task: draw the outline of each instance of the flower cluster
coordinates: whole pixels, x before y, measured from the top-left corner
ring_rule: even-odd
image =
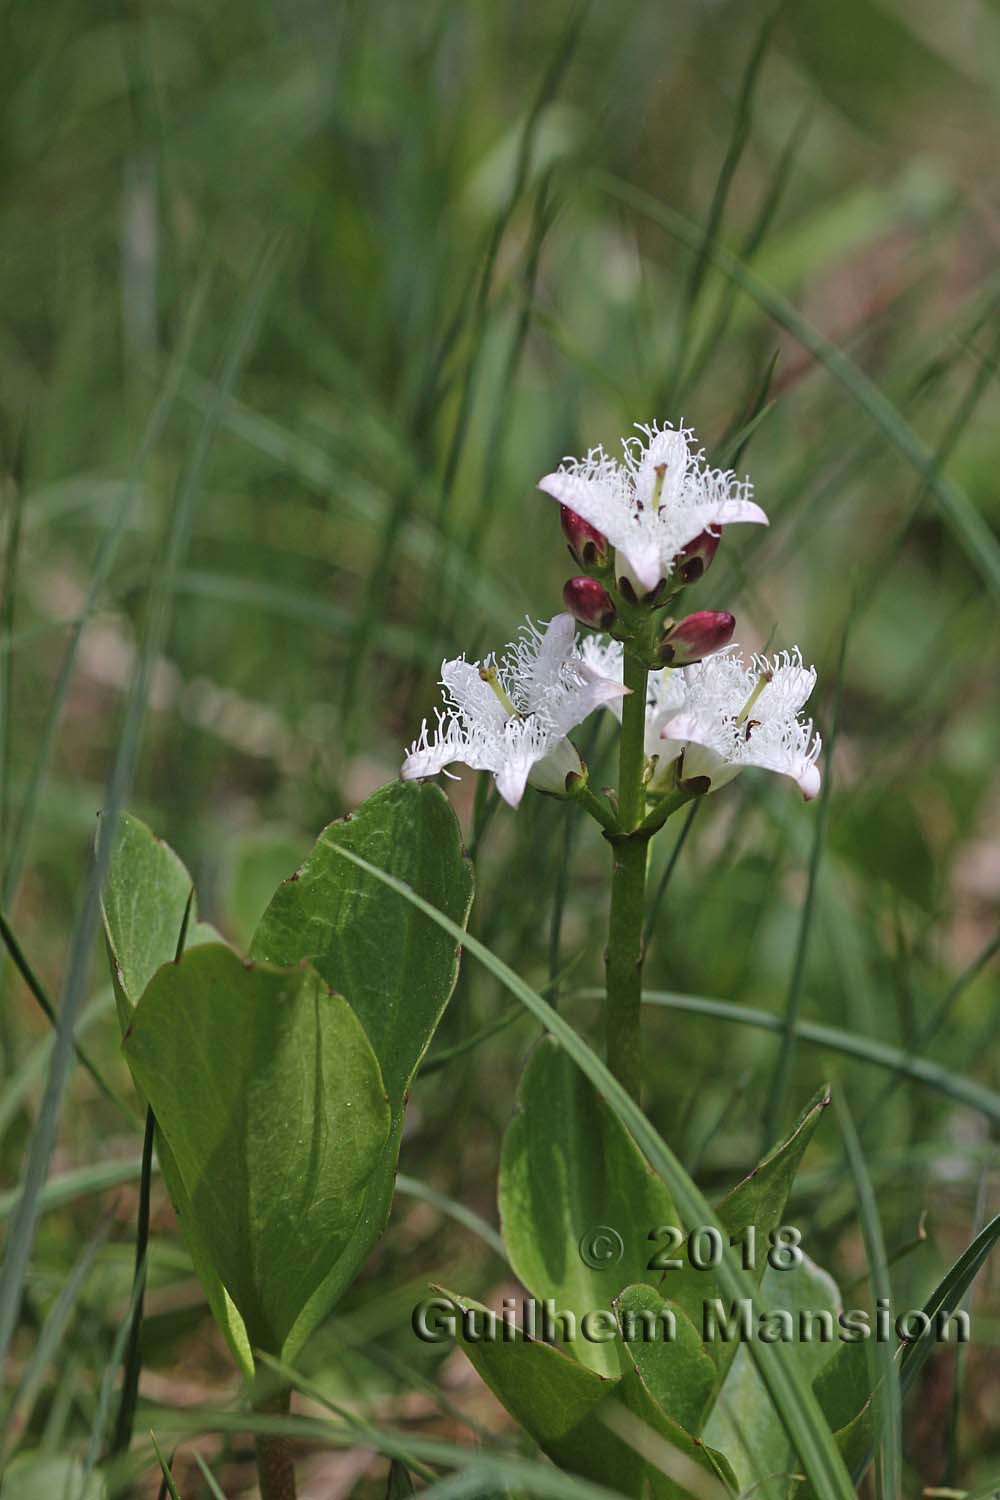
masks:
[[[573,794],[585,785],[586,769],[567,735],[594,709],[607,705],[621,720],[626,651],[640,664],[646,686],[644,786],[647,798],[703,793],[727,785],[745,766],[763,768],[794,779],[808,801],[818,794],[820,739],[801,712],[817,680],[798,650],[746,660],[731,643],[736,621],[727,611],[700,611],[677,620],[665,614],[674,599],[710,567],[725,525],[740,522],[768,523],[764,512],[752,499],[750,482],[708,466],[689,429],[652,424],[623,439],[621,462],[595,447],[582,459],[567,459],[538,486],[560,503],[563,534],[582,575],[569,580],[563,592],[567,609],[541,630],[529,621],[518,640],[480,662],[446,661],[441,670],[444,704],[433,730],[425,722],[402,767],[403,779],[431,777],[456,762],[492,773],[503,799],[516,808],[528,783],[556,795]],[[578,643],[575,622],[611,636],[588,635]]]

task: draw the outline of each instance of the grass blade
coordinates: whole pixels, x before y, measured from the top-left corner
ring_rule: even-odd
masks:
[[[41,795],[73,676],[82,635],[95,611],[112,568],[123,533],[141,491],[143,471],[164,430],[173,407],[200,323],[210,281],[207,272],[198,282],[165,381],[140,442],[128,481],[122,488],[119,501],[94,560],[83,606],[73,621],[56,685],[48,705],[39,747],[33,757],[30,774],[14,831],[12,846],[5,870],[0,904],[7,910],[12,909],[26,854],[37,801]]]
[[[896,1500],[901,1492],[901,1395],[894,1351],[891,1343],[876,1339],[874,1353],[868,1349],[870,1376],[881,1436],[876,1471],[876,1490],[879,1500]],[[870,1276],[871,1289],[876,1305],[891,1305],[891,1286],[888,1260],[876,1198],[859,1139],[843,1094],[837,1094],[837,1112],[848,1161],[856,1190]]]
[[[227,1500],[227,1499],[203,1457],[199,1452],[195,1451],[194,1456],[197,1464],[204,1479],[212,1500]]]
[[[498,1255],[506,1262],[506,1251],[502,1240],[497,1232],[478,1215],[463,1205],[416,1179],[399,1173],[396,1179],[396,1190],[424,1201],[468,1229],[480,1238]]]
[[[0,1427],[0,1464],[6,1451],[7,1438],[17,1418],[21,1418],[25,1423],[30,1419],[39,1386],[49,1362],[54,1358],[76,1305],[89,1277],[98,1253],[107,1239],[111,1226],[110,1222],[101,1224],[86,1245],[63,1284],[24,1369],[18,1386],[5,1410]]]
[[[161,1450],[154,1432],[150,1430],[149,1435],[163,1478],[159,1493],[158,1500],[165,1500],[168,1494],[172,1500],[181,1500],[180,1496],[171,1472],[173,1458],[168,1465]]]
[[[50,1000],[28,961],[6,917],[0,911],[0,936],[27,988],[53,1027],[58,1027],[58,1018]],[[133,1112],[108,1084],[95,1064],[74,1036],[73,1045],[78,1060],[95,1082],[102,1093],[132,1120]]]
[[[124,1358],[123,1378],[116,1421],[108,1456],[113,1457],[128,1450],[132,1439],[141,1365],[141,1331],[143,1314],[146,1261],[149,1234],[150,1196],[155,1120],[152,1110],[147,1107],[142,1156],[140,1166],[140,1184],[133,1283],[132,1312]]]
[[[759,76],[778,14],[777,8],[765,20],[759,30],[742,78],[733,127],[710,204],[703,240],[696,254],[683,296],[675,346],[677,351],[672,377],[666,389],[661,392],[657,405],[664,410],[673,410],[685,392],[685,371],[692,320],[705,279],[713,258],[712,252],[719,239],[731,186],[751,134],[754,100]]]
[[[825,841],[833,783],[833,754],[837,738],[843,697],[844,677],[849,626],[845,625],[842,635],[836,674],[831,729],[825,748],[825,766],[821,795],[814,828],[805,896],[802,909],[794,959],[787,992],[784,1029],[772,1079],[764,1123],[765,1145],[777,1140],[785,1110],[796,1037],[796,1028],[801,1008],[806,956],[815,912],[817,888]]]
[[[923,477],[952,533],[996,599],[1000,602],[1000,543],[959,485],[935,471],[933,456],[884,392],[841,350],[799,313],[791,302],[759,278],[720,244],[710,249],[712,262],[825,368],[846,391],[874,425]],[[619,179],[602,174],[597,179],[607,192],[648,218],[689,248],[698,251],[705,241],[705,231],[677,211]]]
[[[1000,1124],[1000,1094],[952,1072],[931,1059],[920,1057],[876,1040],[822,1024],[799,1020],[795,1028],[798,1040],[892,1071],[942,1093],[981,1112],[989,1119]],[[770,1012],[716,999],[658,991],[644,991],[643,1002],[782,1034],[785,1024],[784,1019]],[[596,998],[604,993],[599,989],[584,989],[579,992],[582,998]]]

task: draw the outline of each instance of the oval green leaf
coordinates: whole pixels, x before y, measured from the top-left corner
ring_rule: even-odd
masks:
[[[182,1182],[197,1229],[219,1277],[241,1315],[252,1344],[278,1356],[301,1311],[347,1246],[363,1207],[366,1188],[381,1156],[390,1128],[390,1111],[376,1057],[353,1010],[306,965],[290,970],[246,963],[219,943],[195,948],[157,971],[138,1006],[124,1044],[125,1055],[154,1112]]]

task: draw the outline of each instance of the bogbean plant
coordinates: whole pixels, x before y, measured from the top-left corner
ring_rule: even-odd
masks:
[[[732,644],[733,615],[677,608],[711,564],[725,527],[767,521],[745,482],[707,465],[687,429],[648,427],[624,441],[621,463],[597,449],[540,480],[555,501],[577,572],[564,589],[565,610],[541,628],[529,622],[503,654],[443,664],[444,707],[413,743],[398,779],[321,834],[307,860],[276,892],[244,957],[199,920],[190,877],[173,852],[133,817],[121,819],[104,895],[104,919],[126,1058],[155,1125],[158,1159],[197,1273],[256,1407],[268,1411],[288,1402],[274,1368],[288,1367],[357,1275],[388,1220],[408,1090],[456,982],[459,932],[472,902],[472,875],[453,810],[431,778],[458,762],[493,775],[501,798],[516,809],[529,788],[570,800],[598,822],[611,852],[605,1041],[609,1069],[636,1100],[640,1094],[643,897],[651,842],[678,808],[727,784],[745,767],[767,768],[795,780],[807,799],[817,795],[819,741],[800,714],[816,680],[797,652],[745,660]],[[747,1349],[703,1338],[703,1307],[722,1292],[719,1234],[682,1221],[669,1191],[590,1079],[550,1035],[531,1052],[501,1156],[498,1200],[509,1262],[532,1298],[599,1326],[601,1336],[557,1346],[530,1328],[464,1343],[485,1381],[554,1464],[635,1497],[789,1492],[796,1460]],[[748,1276],[783,1308],[837,1309],[836,1287],[804,1255],[783,1214],[794,1174],[828,1098],[821,1093],[792,1132],[716,1210]],[[862,1350],[818,1344],[795,1348],[796,1378],[811,1383],[847,1458],[856,1461],[871,1436]],[[595,789],[569,733],[596,709],[615,713],[621,724],[617,788]],[[293,1462],[279,1438],[260,1437],[257,1448],[263,1500],[294,1496]],[[625,1320],[637,1318],[660,1337],[622,1338]],[[444,1305],[471,1316],[476,1305],[448,1293]]]

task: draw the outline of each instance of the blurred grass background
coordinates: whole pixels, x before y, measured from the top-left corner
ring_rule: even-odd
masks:
[[[774,1097],[775,1036],[701,1014],[650,1008],[647,1087],[653,1119],[710,1191],[722,1191],[827,1076],[847,1092],[877,1189],[899,1307],[913,1307],[997,1204],[998,1016],[995,953],[1000,870],[997,404],[1000,209],[994,184],[1000,9],[993,0],[791,0],[777,10],[736,0],[568,4],[314,0],[76,5],[9,0],[0,55],[0,489],[4,551],[0,672],[3,910],[43,985],[58,997],[129,694],[146,719],[128,801],[196,871],[202,909],[238,944],[319,829],[391,776],[433,702],[441,657],[503,644],[524,615],[550,617],[569,569],[553,506],[533,485],[558,459],[654,419],[692,422],[712,459],[750,469],[772,527],[731,532],[692,606],[733,608],[744,647],[800,645],[821,672],[815,715],[829,739],[827,803],[807,811],[785,785],[749,776],[701,808],[651,921],[648,985],[802,1018],[934,1059],[948,1075],[939,1089],[810,1043],[795,1047],[786,1096]],[[84,1451],[101,1419],[100,1383],[129,1303],[135,1182],[99,1190],[99,1172],[137,1161],[141,1138],[77,1067],[62,1101],[51,1175],[82,1172],[81,1192],[40,1216],[10,1361],[10,1446],[26,1461]],[[415,1344],[408,1313],[429,1277],[495,1295],[504,1271],[493,1251],[426,1202],[403,1194],[367,1272],[307,1357],[313,1380],[378,1419],[468,1438],[454,1404],[499,1432],[502,1420],[460,1359]],[[467,772],[452,795],[477,852],[476,932],[593,1036],[607,896],[606,847],[539,796],[474,828],[475,779]],[[533,1024],[521,1017],[415,1089],[401,1170],[494,1220],[496,1157]],[[987,1267],[973,1296],[974,1349],[935,1357],[906,1421],[907,1483],[974,1488],[1000,1463],[998,1275]],[[222,1411],[238,1393],[158,1187],[142,1390],[146,1403]],[[43,1103],[50,1029],[12,965],[3,961],[0,1150],[5,1229]],[[831,1119],[795,1204],[807,1248],[863,1300],[865,1264],[853,1184]],[[436,1047],[459,1046],[504,1013],[508,1000],[467,964]],[[128,1091],[101,954],[83,1007],[86,1046],[118,1089]],[[378,1492],[385,1465],[359,1453],[309,1458],[316,1495]],[[251,1493],[246,1443],[208,1436],[202,1444],[229,1496]],[[613,779],[611,718],[583,730],[597,782]],[[185,1497],[211,1493],[185,1446],[175,1471]],[[157,1493],[158,1470],[142,1439],[137,1493]],[[667,872],[680,819],[656,847],[654,876]]]

